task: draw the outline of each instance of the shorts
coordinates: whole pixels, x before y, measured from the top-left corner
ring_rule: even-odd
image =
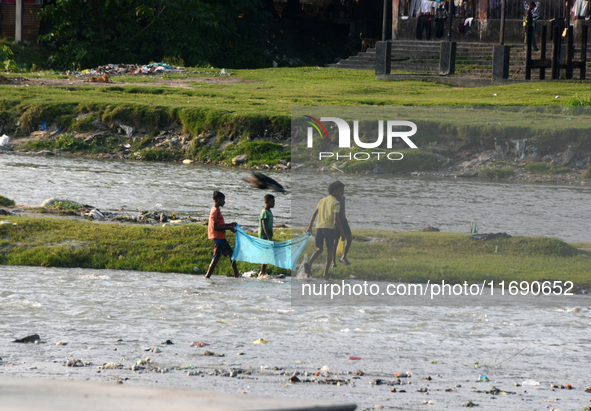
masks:
[[[335,229],[321,228],[316,228],[315,244],[316,248],[323,248],[323,244],[326,243],[328,249],[333,249],[334,245],[335,233]]]
[[[213,258],[218,258],[222,256],[232,256],[233,252],[232,248],[226,239],[214,239],[214,249]]]
[[[341,230],[336,229],[335,232],[335,240],[337,240],[342,237],[345,238],[352,238],[352,233],[348,222],[345,218],[345,220],[341,221]]]

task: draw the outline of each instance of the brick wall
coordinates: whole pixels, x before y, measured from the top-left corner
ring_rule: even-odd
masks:
[[[42,6],[38,4],[29,4],[25,3],[23,6],[23,11],[22,34],[23,40],[27,40],[31,39],[39,34],[39,30],[40,24],[35,15],[41,10]],[[16,5],[13,3],[5,3],[0,4],[0,37],[6,37],[15,38],[15,25]]]

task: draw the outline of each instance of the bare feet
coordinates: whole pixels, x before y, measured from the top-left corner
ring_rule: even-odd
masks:
[[[338,260],[340,261],[340,262],[345,265],[350,265],[350,263],[346,258],[342,258]]]

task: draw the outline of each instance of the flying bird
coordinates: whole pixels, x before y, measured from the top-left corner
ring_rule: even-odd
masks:
[[[270,189],[274,191],[283,193],[286,192],[282,185],[273,179],[261,173],[253,172],[251,177],[246,177],[242,179],[255,187],[261,189]]]

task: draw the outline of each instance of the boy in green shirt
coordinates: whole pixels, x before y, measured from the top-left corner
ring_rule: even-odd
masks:
[[[265,207],[260,214],[259,225],[259,238],[268,240],[272,240],[273,236],[273,214],[271,211],[275,204],[275,198],[272,194],[268,194],[264,196]],[[261,269],[259,273],[259,277],[265,276],[266,264],[262,264]]]

